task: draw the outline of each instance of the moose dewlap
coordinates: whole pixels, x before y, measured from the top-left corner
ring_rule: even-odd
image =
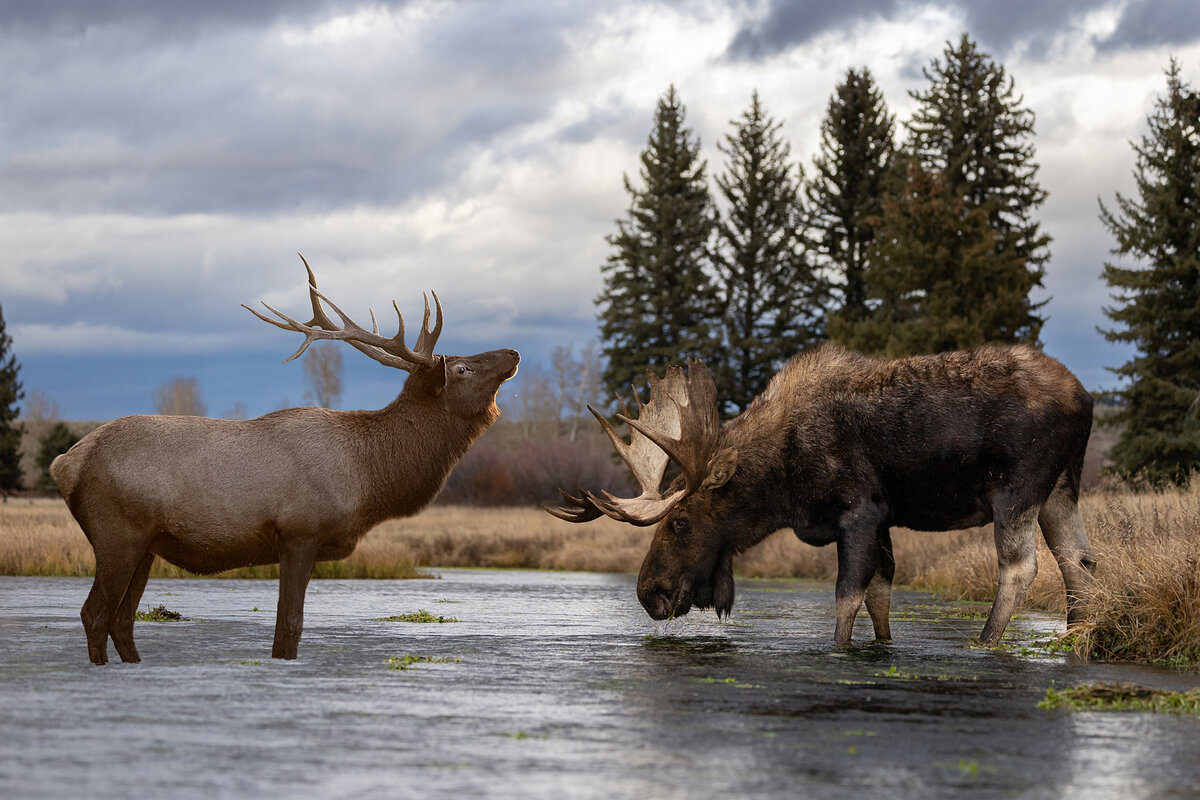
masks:
[[[317,290],[315,278],[306,261],[313,318],[304,324],[270,308],[283,322],[250,311],[263,320],[306,337],[291,361],[317,339],[342,340],[376,361],[410,373],[399,396],[383,410],[343,412],[311,407],[286,409],[251,420],[220,420],[194,417],[130,416],[102,425],[53,462],[50,471],[96,554],[96,577],[81,612],[91,661],[105,664],[110,635],[123,661],[140,661],[133,637],[134,619],[155,556],[195,573],[208,574],[242,566],[279,563],[280,591],[272,656],[295,659],[302,628],[304,595],[315,561],[346,558],[370,528],[385,519],[414,514],[430,502],[469,447],[500,416],[495,401],[498,387],[516,373],[519,354],[505,348],[467,357],[439,355],[433,351],[442,328],[442,307],[435,294],[437,321],[431,329],[429,301],[415,347],[406,346],[403,318],[396,307],[399,331],[393,338],[360,327]],[[324,312],[323,301],[342,319],[340,327]]]
[[[999,570],[997,595],[980,638],[989,646],[998,643],[1016,607],[1036,575],[1036,537],[1039,526],[1064,575],[1069,625],[1082,620],[1084,596],[1096,563],[1077,509],[1081,470],[1092,421],[1092,398],[1061,363],[1027,346],[986,346],[973,350],[888,361],[872,359],[827,344],[794,357],[740,416],[719,425],[715,385],[700,361],[669,369],[662,380],[650,374],[650,401],[637,400],[637,417],[618,415],[631,429],[627,443],[601,414],[593,412],[638,481],[642,494],[626,499],[579,489],[576,497],[563,492],[568,507],[547,510],[566,521],[583,522],[605,515],[640,526],[658,525],[639,574],[637,597],[654,620],[686,614],[693,605],[728,615],[734,601],[733,558],[778,529],[790,527],[804,543],[837,546],[835,642],[849,644],[855,616],[865,600],[877,639],[890,639],[889,612],[894,563],[889,528],[943,531],[993,523]],[[677,463],[681,474],[663,491],[662,480],[669,461]]]

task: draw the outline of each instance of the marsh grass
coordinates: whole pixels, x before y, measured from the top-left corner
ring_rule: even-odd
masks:
[[[1051,687],[1047,689],[1045,698],[1037,704],[1041,709],[1064,709],[1074,711],[1143,711],[1178,714],[1200,714],[1200,688],[1182,692],[1153,689],[1126,682],[1102,683],[1070,687],[1060,690]]]
[[[415,612],[410,612],[376,619],[376,621],[416,623],[435,623],[440,624],[461,622],[457,617],[450,617],[434,615],[426,610],[422,609]]]
[[[1081,652],[1096,658],[1165,662],[1180,665],[1200,665],[1200,479],[1189,488],[1147,493],[1112,487],[1084,494],[1080,509],[1099,562],[1088,622],[1072,641]],[[535,508],[486,508],[434,505],[415,517],[389,521],[372,530],[349,559],[318,564],[314,577],[361,578],[402,578],[422,576],[422,567],[478,567],[637,572],[653,534],[653,528],[636,528],[603,517],[584,526],[562,522]],[[996,560],[991,528],[943,533],[893,532],[897,585],[931,591],[942,599],[990,603],[996,587]],[[0,575],[92,575],[94,567],[91,548],[61,500],[12,500],[0,505]],[[793,577],[832,580],[836,574],[836,550],[806,546],[785,529],[740,556],[734,566],[741,577]],[[1038,576],[1025,599],[1024,608],[1062,614],[1065,610],[1064,590],[1057,565],[1039,537]],[[221,577],[278,577],[275,565],[224,572]],[[153,577],[181,577],[189,574],[158,559],[153,567]]]
[[[188,618],[183,617],[181,613],[167,609],[163,603],[149,611],[135,610],[135,621],[155,622],[188,621]]]

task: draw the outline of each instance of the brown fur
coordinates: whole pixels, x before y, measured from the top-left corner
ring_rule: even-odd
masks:
[[[467,449],[500,416],[494,400],[500,384],[515,374],[519,357],[515,350],[500,350],[469,357],[438,357],[434,366],[415,369],[397,399],[383,410],[342,412],[316,408],[292,408],[244,421],[164,416],[128,416],[99,427],[54,461],[50,471],[96,555],[96,579],[81,612],[92,662],[103,665],[110,634],[123,661],[140,661],[133,639],[133,618],[155,555],[200,575],[256,564],[280,563],[280,594],[273,657],[295,658],[302,627],[304,592],[315,561],[344,559],[369,529],[387,518],[413,515],[432,500]]]
[[[654,618],[683,614],[694,604],[727,613],[733,604],[732,558],[780,528],[791,527],[802,540],[814,545],[837,544],[838,556],[836,642],[848,644],[855,615],[865,599],[878,638],[887,638],[890,585],[894,569],[889,530],[894,524],[920,530],[950,530],[994,522],[1000,580],[996,601],[981,638],[995,645],[1036,572],[1034,538],[1038,523],[1057,559],[1067,587],[1069,623],[1081,620],[1083,595],[1096,565],[1077,510],[1080,473],[1091,424],[1091,397],[1059,362],[1027,346],[986,346],[971,351],[880,361],[826,345],[793,358],[743,414],[723,426],[713,450],[736,452],[737,468],[731,479],[715,489],[702,488],[675,506],[659,525],[639,575],[638,596]]]

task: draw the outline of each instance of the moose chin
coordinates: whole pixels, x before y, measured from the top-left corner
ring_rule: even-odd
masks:
[[[629,499],[580,489],[573,495],[563,492],[566,507],[546,509],[563,520],[582,523],[604,515],[639,526],[658,525],[636,583],[639,600],[654,620],[679,616],[698,606],[727,616],[734,604],[733,558],[775,531],[789,527],[806,544],[837,546],[838,570],[835,588],[836,644],[850,644],[854,619],[865,601],[877,640],[890,639],[889,613],[894,564],[890,533],[893,525],[927,531],[944,531],[993,523],[999,575],[996,597],[981,636],[984,645],[996,645],[1037,572],[1036,537],[1039,528],[1061,571],[1066,589],[1068,625],[1080,623],[1096,562],[1077,508],[1081,472],[1092,421],[1092,399],[1075,377],[1057,361],[1027,346],[985,346],[975,350],[884,361],[825,344],[794,357],[740,416],[720,425],[714,380],[700,361],[669,369],[661,380],[651,372],[649,402],[637,397],[637,417],[621,402],[630,437],[627,443],[601,413],[592,411],[641,486],[641,495]],[[679,467],[679,476],[663,491],[664,472],[672,460]]]
[[[272,656],[294,660],[302,630],[304,597],[315,562],[348,557],[368,530],[385,519],[413,515],[432,500],[457,462],[500,415],[495,400],[500,385],[515,375],[520,355],[514,350],[504,349],[463,357],[433,353],[442,327],[442,307],[435,294],[437,321],[431,329],[428,298],[420,333],[412,350],[405,343],[404,320],[394,302],[400,330],[393,338],[360,327],[317,289],[315,277],[305,260],[313,318],[303,324],[265,305],[281,322],[247,308],[260,319],[306,337],[289,362],[316,340],[341,340],[378,362],[410,373],[399,396],[383,410],[343,412],[311,407],[280,410],[256,419],[238,421],[176,416],[130,416],[100,426],[52,463],[51,473],[96,554],[96,578],[81,611],[91,662],[104,665],[110,635],[123,661],[140,661],[133,637],[134,619],[155,556],[195,573],[208,574],[248,565],[279,564],[279,598]],[[341,318],[340,327],[324,312],[323,301]]]

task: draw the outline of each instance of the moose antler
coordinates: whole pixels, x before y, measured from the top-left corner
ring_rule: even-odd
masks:
[[[392,337],[380,336],[374,312],[370,311],[373,330],[368,331],[358,325],[332,301],[318,290],[315,276],[306,259],[300,255],[308,273],[310,298],[314,317],[306,323],[301,323],[263,302],[263,306],[285,322],[277,321],[244,304],[242,306],[260,319],[281,329],[296,331],[305,334],[305,341],[284,363],[301,356],[313,342],[319,340],[335,340],[344,341],[380,363],[410,372],[419,367],[431,366],[437,362],[433,350],[443,327],[443,311],[437,295],[433,293],[437,313],[435,326],[430,329],[430,306],[426,295],[423,324],[415,346],[412,350],[405,343],[405,329],[403,317],[395,301],[393,305],[398,317],[398,333]],[[328,304],[341,319],[343,326],[339,328],[323,310],[322,301]]]
[[[618,498],[605,491],[598,495],[580,488],[578,498],[559,490],[569,507],[545,509],[556,517],[571,522],[585,522],[604,515],[640,526],[651,525],[664,518],[676,504],[699,488],[707,474],[710,460],[716,448],[719,430],[715,386],[710,373],[701,361],[690,361],[687,375],[680,367],[670,367],[661,381],[652,371],[647,373],[650,385],[650,402],[643,403],[635,388],[634,395],[638,408],[638,419],[631,418],[623,400],[618,396],[623,412],[617,416],[630,427],[630,442],[626,442],[604,416],[589,406],[621,457],[631,469],[642,491],[638,498]],[[684,486],[665,495],[660,490],[667,465],[672,459],[679,465],[684,479]]]

